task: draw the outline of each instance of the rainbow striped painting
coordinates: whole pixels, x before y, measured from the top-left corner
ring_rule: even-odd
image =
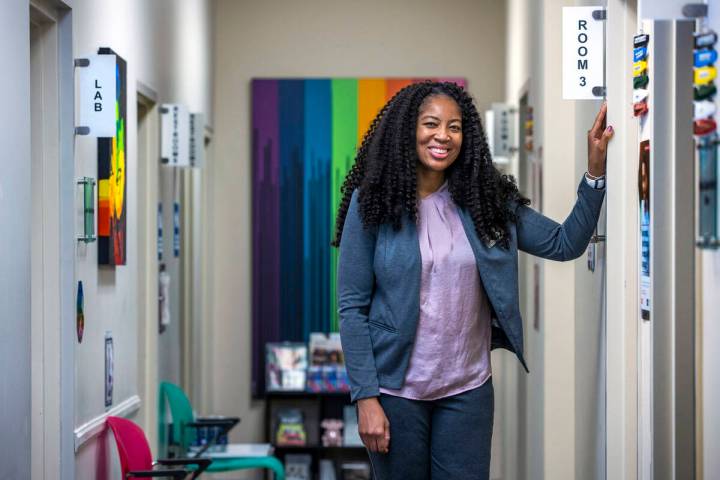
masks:
[[[127,65],[126,61],[109,48],[100,48],[98,54],[116,55],[116,101],[115,106],[116,128],[116,135],[111,138],[98,138],[98,206],[97,210],[98,226],[98,265],[105,265],[116,266],[126,264],[127,209],[126,164],[127,76]]]
[[[338,330],[335,276],[338,251],[330,246],[342,183],[353,162],[357,146],[378,111],[401,88],[427,78],[339,78],[335,79],[253,79],[252,84],[252,135],[253,261],[252,272],[253,358],[253,391],[257,396],[264,392],[264,347],[266,342],[289,341],[307,341],[310,332],[330,332]],[[465,80],[457,78],[433,78],[432,80],[451,81],[465,87]]]

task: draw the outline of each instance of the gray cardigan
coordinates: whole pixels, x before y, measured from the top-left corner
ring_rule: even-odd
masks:
[[[358,209],[357,192],[354,191],[345,222],[339,252],[337,285],[341,340],[351,387],[351,401],[379,395],[379,386],[396,390],[402,387],[412,350],[419,316],[419,301],[421,261],[416,225],[407,218],[403,220],[402,228],[396,232],[389,224],[366,229],[362,224]],[[515,353],[527,371],[523,353],[523,333],[518,298],[517,249],[543,258],[564,261],[577,258],[585,251],[597,222],[606,190],[594,190],[583,179],[578,188],[578,197],[574,207],[562,225],[523,205],[515,207],[519,222],[510,224],[510,249],[496,245],[488,245],[480,241],[471,218],[464,209],[458,211],[476,259],[479,274],[493,311],[492,348],[505,348]]]

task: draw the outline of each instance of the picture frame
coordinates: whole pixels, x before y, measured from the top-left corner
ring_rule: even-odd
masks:
[[[112,334],[110,332],[106,332],[105,339],[105,383],[105,406],[106,408],[111,406],[113,402],[114,372],[114,350]]]
[[[266,344],[266,391],[305,391],[306,380],[308,349],[306,343],[296,342],[271,342]]]

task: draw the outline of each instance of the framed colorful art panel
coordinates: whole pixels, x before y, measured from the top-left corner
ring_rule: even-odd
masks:
[[[338,332],[335,275],[338,251],[330,246],[336,212],[340,202],[340,187],[354,160],[357,146],[371,122],[385,103],[403,87],[427,78],[335,78],[331,79],[256,79],[252,81],[252,237],[253,393],[260,396],[265,390],[264,355],[266,343],[282,341],[307,342],[311,332]],[[451,81],[465,87],[466,81],[456,77],[431,80]]]
[[[126,264],[127,211],[126,204],[126,131],[127,109],[127,66],[125,61],[112,50],[108,48],[100,48],[98,54],[116,55],[116,101],[115,106],[116,128],[116,135],[111,138],[98,138],[98,264],[114,266]]]

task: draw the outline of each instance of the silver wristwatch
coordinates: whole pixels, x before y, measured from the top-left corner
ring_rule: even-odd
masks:
[[[599,176],[600,177],[595,177],[586,172],[585,175],[585,180],[589,186],[597,190],[601,190],[605,188],[606,179],[605,175]]]

